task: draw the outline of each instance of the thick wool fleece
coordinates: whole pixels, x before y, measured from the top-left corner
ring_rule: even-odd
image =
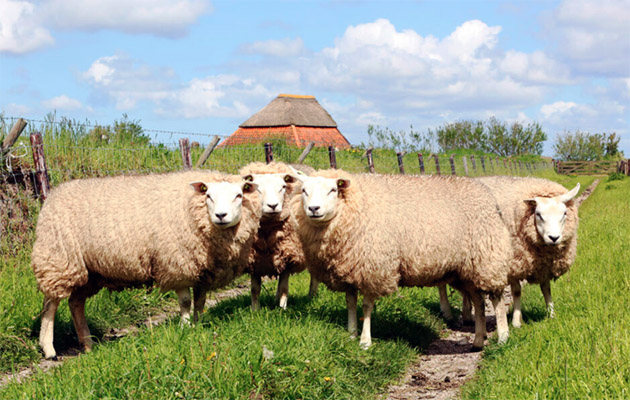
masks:
[[[535,210],[533,206],[527,204],[524,200],[536,197],[552,197],[566,193],[567,189],[557,183],[548,180],[536,178],[524,178],[496,176],[476,179],[489,188],[497,200],[502,213],[503,219],[508,227],[512,238],[514,258],[510,264],[509,277],[510,283],[526,279],[531,283],[541,283],[552,279],[556,279],[568,271],[576,256],[577,242],[577,231],[579,222],[578,211],[578,203],[575,199],[567,203],[567,215],[563,232],[562,243],[555,246],[546,245],[536,230],[535,221]]]
[[[62,184],[51,192],[40,213],[32,255],[32,265],[41,291],[48,297],[60,299],[67,297],[76,289],[88,283],[115,289],[155,282],[163,290],[180,289],[199,284],[211,289],[223,286],[244,271],[261,215],[258,194],[250,194],[243,197],[241,222],[223,231],[211,223],[204,195],[195,192],[188,184],[194,181],[212,182],[219,181],[241,182],[240,178],[214,172],[190,171],[146,176],[130,176],[77,180]]]
[[[294,227],[290,220],[290,212],[289,201],[299,190],[301,182],[297,181],[287,187],[284,200],[282,213],[275,217],[265,215],[261,217],[260,226],[252,249],[252,253],[247,269],[250,274],[261,277],[265,276],[276,277],[285,271],[291,274],[297,273],[306,269],[302,247]],[[272,162],[268,164],[256,162],[243,167],[239,172],[242,177],[251,174],[273,174],[280,173],[295,174],[287,164]]]
[[[362,294],[376,297],[388,295],[401,286],[433,286],[445,283],[465,282],[482,291],[499,295],[507,283],[507,262],[512,257],[509,234],[499,215],[496,204],[486,187],[470,179],[453,177],[427,177],[368,175],[352,175],[339,170],[318,171],[313,176],[350,179],[349,188],[338,192],[340,199],[336,216],[327,224],[313,224],[305,214],[301,197],[295,197],[291,203],[298,233],[302,242],[309,271],[333,290],[344,291],[357,288]]]

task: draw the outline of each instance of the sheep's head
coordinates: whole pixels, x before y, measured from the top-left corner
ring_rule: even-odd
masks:
[[[294,175],[286,173],[277,173],[273,174],[250,174],[243,177],[245,181],[256,183],[261,196],[262,213],[264,217],[274,219],[284,219],[288,217],[288,208],[286,208],[287,212],[282,213],[285,209],[286,203],[293,192],[295,186],[300,183]]]
[[[258,186],[254,183],[245,181],[240,183],[220,182],[213,182],[209,183],[199,182],[193,182],[189,184],[195,191],[198,195],[204,195],[211,221],[216,227],[224,229],[229,228],[239,223],[241,218],[243,196],[256,191]]]
[[[564,237],[563,232],[567,215],[567,204],[575,197],[579,190],[580,184],[578,183],[576,187],[567,193],[553,197],[536,197],[532,199],[526,199],[525,202],[533,207],[536,230],[545,244],[553,246],[558,245],[563,242]]]
[[[335,217],[338,211],[339,199],[350,184],[350,180],[340,178],[336,179],[320,177],[308,177],[303,178],[302,191],[302,203],[305,214],[312,221],[318,223],[324,223],[329,221]]]

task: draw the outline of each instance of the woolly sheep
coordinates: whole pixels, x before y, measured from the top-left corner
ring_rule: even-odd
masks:
[[[251,288],[252,310],[260,309],[259,297],[261,289],[261,280],[262,276],[279,277],[276,300],[283,309],[287,307],[289,283],[289,276],[305,270],[304,257],[302,247],[294,227],[289,220],[290,214],[289,201],[299,189],[301,183],[296,176],[300,173],[287,164],[274,162],[267,164],[256,162],[243,167],[239,172],[244,179],[256,183],[260,194],[262,210],[262,215],[257,236],[252,249],[252,256],[247,269],[251,276]],[[316,280],[311,280],[311,289],[308,295],[313,296],[317,288]]]
[[[530,283],[539,283],[546,303],[549,316],[554,318],[554,307],[551,295],[550,281],[559,277],[568,271],[575,258],[577,246],[578,212],[580,199],[574,199],[580,188],[579,182],[570,192],[560,184],[544,179],[494,176],[477,179],[489,188],[497,200],[501,210],[503,219],[511,235],[514,253],[510,265],[508,276],[513,298],[513,309],[512,326],[521,327],[521,281],[526,280]],[[440,287],[440,302],[442,311],[447,318],[452,318],[445,287]],[[463,317],[465,322],[471,319],[470,304],[464,295]]]
[[[214,172],[191,171],[147,176],[127,176],[78,180],[65,183],[54,189],[42,208],[38,221],[32,255],[32,266],[40,289],[45,296],[41,322],[40,343],[46,358],[56,358],[53,342],[54,316],[61,299],[69,297],[69,305],[79,341],[88,352],[92,344],[84,312],[85,300],[104,287],[116,290],[155,283],[164,291],[175,290],[178,294],[183,322],[189,319],[191,301],[189,288],[194,287],[194,318],[203,308],[207,291],[225,285],[244,271],[259,222],[260,208],[255,184],[230,176]]]
[[[508,332],[506,311],[501,298],[502,290],[507,284],[507,261],[512,257],[509,234],[498,213],[496,204],[486,187],[472,180],[454,177],[421,177],[369,175],[365,174],[353,175],[340,170],[317,171],[312,177],[303,178],[302,195],[293,198],[291,204],[292,212],[303,247],[309,272],[332,290],[345,292],[348,309],[348,329],[353,336],[357,333],[356,306],[358,289],[363,295],[364,320],[360,343],[364,349],[371,345],[370,321],[375,299],[393,293],[400,286],[432,286],[449,283],[471,295],[474,301],[477,318],[474,348],[478,349],[483,346],[486,328],[482,293],[490,293],[496,310],[499,339],[501,343],[507,340]]]

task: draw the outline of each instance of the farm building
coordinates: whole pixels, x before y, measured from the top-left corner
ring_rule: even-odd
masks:
[[[338,131],[337,124],[330,115],[318,102],[314,96],[281,94],[261,110],[242,123],[234,133],[222,142],[219,146],[226,146],[250,143],[259,143],[272,138],[286,139],[287,144],[302,147],[306,146],[310,142],[314,142],[316,146],[334,146],[339,149],[349,148],[351,143]]]

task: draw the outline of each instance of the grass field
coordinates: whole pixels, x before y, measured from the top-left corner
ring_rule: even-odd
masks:
[[[254,399],[283,398],[330,398],[335,399],[378,398],[384,387],[400,378],[405,369],[446,327],[440,316],[436,289],[405,289],[378,302],[373,324],[374,347],[364,353],[345,331],[346,316],[343,296],[320,287],[320,295],[312,301],[306,298],[309,277],[303,273],[291,281],[291,295],[287,312],[272,308],[275,281],[264,285],[261,313],[249,311],[249,295],[228,300],[204,314],[201,325],[181,329],[176,318],[154,328],[141,328],[137,334],[97,345],[92,353],[68,360],[59,368],[47,373],[37,373],[23,384],[12,384],[0,390],[0,398],[12,399],[23,398],[231,398]],[[629,323],[624,311],[629,301],[629,211],[630,178],[622,181],[604,182],[581,209],[579,256],[572,271],[552,285],[557,315],[555,320],[544,319],[544,303],[537,287],[525,287],[523,308],[526,324],[519,330],[513,330],[507,346],[489,346],[479,376],[464,388],[462,397],[475,399],[532,398],[628,398]],[[0,251],[0,372],[11,371],[40,359],[37,338],[42,298],[29,265],[34,225],[39,207],[37,201],[23,194],[11,200],[9,214],[3,211]],[[117,143],[78,142],[82,137],[62,131],[45,136],[46,150],[53,184],[81,177],[128,173],[145,173],[181,169],[179,150],[168,147]],[[103,291],[88,301],[86,311],[91,331],[99,339],[110,329],[137,324],[152,314],[177,305],[173,295],[141,289],[112,293]],[[262,146],[216,150],[206,167],[233,172],[248,162],[265,159]],[[61,304],[55,324],[55,345],[59,351],[77,344],[66,301]],[[367,170],[361,149],[338,152],[338,166],[358,173]],[[377,150],[374,158],[378,173],[398,173],[398,167],[393,150]],[[578,180],[585,188],[594,177],[563,177],[546,168],[535,173],[573,188]],[[315,168],[328,168],[328,151],[316,148],[306,160]],[[273,152],[277,160],[294,161],[302,151],[277,144]],[[404,156],[407,173],[418,172],[416,154]],[[442,172],[451,172],[447,157],[440,157]],[[426,172],[434,172],[434,164],[425,159]],[[481,175],[479,162],[475,171],[469,162],[470,174]],[[508,174],[500,162],[493,172]],[[193,164],[204,149],[194,148]],[[463,169],[460,157],[456,167],[459,175]]]

